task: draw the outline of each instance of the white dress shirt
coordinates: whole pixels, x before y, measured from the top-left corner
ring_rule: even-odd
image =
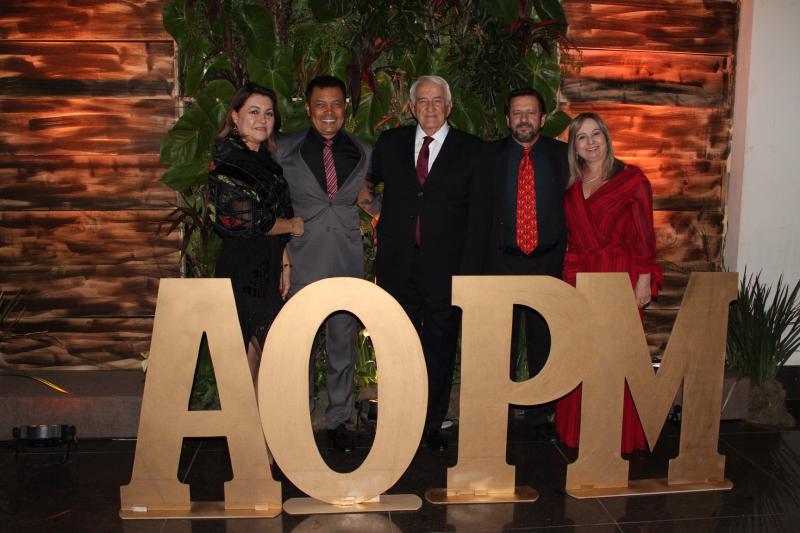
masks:
[[[432,135],[434,140],[429,144],[428,171],[432,168],[434,162],[439,153],[447,135],[450,129],[449,125],[446,121],[443,126]],[[424,137],[428,136],[418,124],[417,124],[414,147],[414,160],[415,166],[424,141]]]

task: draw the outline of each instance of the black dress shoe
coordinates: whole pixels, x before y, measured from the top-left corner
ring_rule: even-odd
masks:
[[[448,440],[446,436],[441,431],[437,430],[432,430],[425,435],[425,443],[428,448],[435,450],[442,451],[446,451],[448,448]]]
[[[342,453],[351,453],[355,447],[355,439],[353,433],[346,429],[345,424],[341,424],[334,429],[327,431],[327,436],[332,446],[338,451]]]
[[[559,442],[553,423],[547,422],[536,426],[536,434],[540,440],[546,442],[556,444]]]

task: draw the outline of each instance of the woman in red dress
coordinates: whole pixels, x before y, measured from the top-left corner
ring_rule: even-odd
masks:
[[[583,113],[574,119],[569,130],[569,146],[570,184],[565,194],[564,205],[568,237],[568,249],[564,260],[563,279],[574,286],[577,272],[628,272],[640,314],[662,284],[662,273],[655,261],[656,246],[653,226],[652,193],[649,181],[640,169],[615,159],[608,129],[601,117],[594,113]],[[581,386],[557,402],[555,421],[560,441],[571,447],[578,447],[580,427]],[[638,415],[627,385],[625,391],[621,453],[647,449],[647,444]]]

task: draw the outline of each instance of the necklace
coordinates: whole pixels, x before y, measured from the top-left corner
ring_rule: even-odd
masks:
[[[601,175],[594,178],[590,179],[581,178],[582,183],[586,184],[596,182],[594,181],[602,180],[603,178],[603,176]]]

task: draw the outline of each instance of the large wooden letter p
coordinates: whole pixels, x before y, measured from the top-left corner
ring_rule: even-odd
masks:
[[[589,299],[562,281],[546,276],[484,276],[478,277],[456,277],[453,281],[453,303],[463,310],[462,335],[459,453],[457,466],[448,469],[448,484],[445,498],[451,502],[510,501],[524,500],[527,492],[535,500],[536,494],[529,489],[515,492],[515,468],[506,463],[506,434],[509,404],[532,405],[549,402],[568,393],[580,383],[593,353],[591,342],[596,336]],[[523,382],[514,382],[509,378],[513,305],[527,306],[539,312],[547,322],[551,332],[551,356],[538,376]],[[430,493],[428,497],[434,502],[435,493]]]

